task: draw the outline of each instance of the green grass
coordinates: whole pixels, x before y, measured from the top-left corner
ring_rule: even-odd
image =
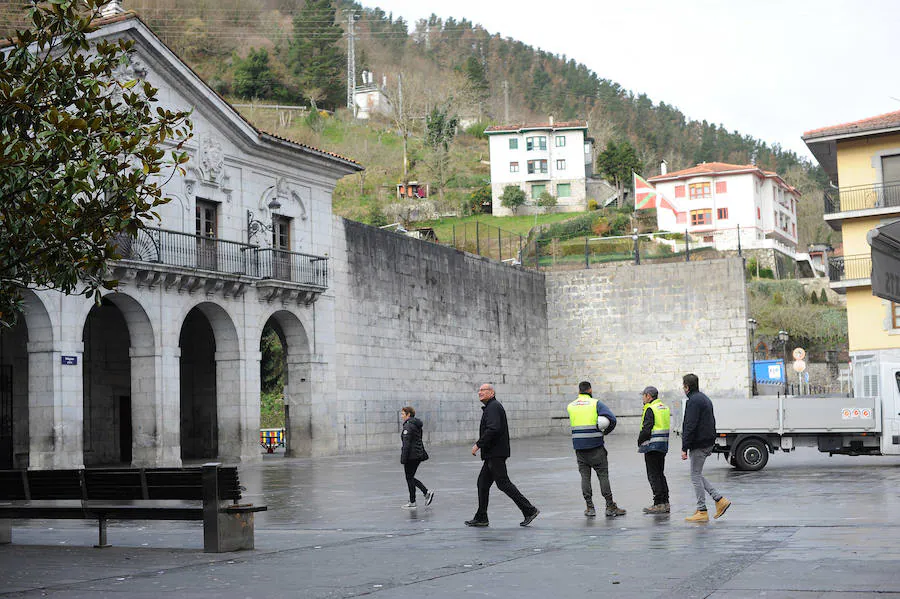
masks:
[[[432,227],[440,241],[448,241],[452,239],[454,225],[460,227],[468,223],[478,222],[492,227],[496,227],[514,234],[526,236],[535,224],[545,224],[563,221],[584,213],[569,212],[538,215],[507,216],[503,217],[490,215],[476,215],[460,218],[446,218],[430,221],[415,222],[414,227]]]

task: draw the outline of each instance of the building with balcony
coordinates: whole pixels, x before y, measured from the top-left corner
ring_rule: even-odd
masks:
[[[164,179],[163,194],[173,200],[158,209],[160,219],[135,237],[116,238],[122,260],[112,263],[109,276],[120,284],[95,304],[82,296],[44,290],[24,290],[25,317],[0,336],[0,467],[61,468],[102,465],[175,466],[191,460],[247,461],[259,459],[260,380],[261,335],[267,325],[276,331],[285,350],[287,405],[293,454],[310,453],[312,416],[322,389],[332,387],[325,377],[334,336],[334,295],[329,267],[332,237],[331,193],[339,177],[362,170],[354,161],[260,131],[244,119],[185,64],[132,12],[100,19],[89,40],[128,38],[136,44],[120,74],[124,80],[146,80],[159,89],[159,103],[175,109],[193,109],[194,136],[185,147],[190,156],[185,175]]]
[[[536,204],[541,194],[546,191],[557,197],[556,211],[584,211],[587,207],[586,182],[591,173],[592,157],[592,141],[587,135],[587,124],[583,121],[562,122],[554,123],[552,117],[549,123],[539,124],[524,124],[488,127],[485,132],[489,137],[491,170],[492,210],[494,215],[509,215],[513,212],[500,203],[505,186],[514,185],[524,190],[526,195],[526,204],[520,209],[520,213],[531,213],[541,210]]]
[[[867,394],[874,391],[870,386],[877,383],[876,371],[878,362],[885,359],[900,360],[900,305],[873,295],[871,283],[872,260],[867,235],[874,227],[900,220],[900,111],[856,121],[807,131],[802,138],[816,159],[826,171],[833,187],[826,191],[824,219],[833,229],[842,233],[844,255],[829,258],[830,288],[846,295],[849,343],[855,378],[862,382],[873,381],[863,391]]]
[[[739,247],[757,258],[760,265],[771,268],[779,278],[794,275],[798,241],[797,220],[797,208],[801,193],[783,180],[777,173],[765,171],[754,165],[740,165],[712,162],[669,173],[662,167],[660,174],[646,179],[675,210],[657,207],[657,226],[660,231],[686,232],[721,251],[737,251]]]

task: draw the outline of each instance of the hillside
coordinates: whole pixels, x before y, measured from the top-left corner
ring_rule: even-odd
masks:
[[[839,237],[822,222],[824,175],[820,168],[790,152],[717,124],[689,119],[676,107],[623,88],[569,57],[555,55],[489,31],[470,21],[433,17],[411,24],[355,2],[317,0],[124,0],[125,8],[136,10],[158,35],[216,90],[234,102],[257,101],[324,108],[333,113],[309,116],[297,111],[241,108],[245,115],[260,128],[349,156],[366,165],[367,173],[342,181],[335,194],[335,211],[350,218],[378,223],[389,217],[394,186],[403,179],[429,182],[434,190],[439,165],[445,182],[432,195],[434,213],[468,212],[469,193],[488,182],[487,143],[479,133],[485,125],[503,122],[585,119],[598,150],[611,140],[627,140],[636,148],[644,176],[656,174],[659,161],[665,159],[673,171],[707,160],[746,164],[754,160],[762,168],[776,171],[804,194],[799,206],[800,248],[812,242],[838,243]],[[401,72],[406,123],[396,119],[355,122],[344,108],[348,13],[355,13],[356,71],[371,70],[379,83],[385,76],[388,93],[396,103]],[[451,141],[447,158],[441,159],[424,141],[424,120],[435,108],[477,123]],[[18,0],[0,0],[0,23],[14,23],[21,11]],[[403,174],[403,132],[409,133],[408,174]],[[310,55],[322,58],[320,64],[310,66]]]

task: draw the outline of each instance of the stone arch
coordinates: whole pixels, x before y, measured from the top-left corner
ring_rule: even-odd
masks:
[[[32,290],[23,290],[22,295],[25,310],[16,325],[6,331],[0,330],[0,468],[26,468],[32,465],[30,458],[33,443],[45,456],[48,451],[52,451],[54,440],[50,431],[41,424],[40,418],[52,418],[53,384],[47,384],[53,370],[53,327],[48,310],[40,298]],[[37,447],[38,441],[44,444]]]
[[[274,327],[281,338],[285,357],[285,375],[284,388],[285,410],[285,457],[310,455],[312,448],[312,379],[311,348],[306,329],[298,316],[287,310],[278,310],[270,315],[266,323]]]
[[[202,302],[188,310],[182,322],[179,344],[181,349],[180,364],[180,398],[182,459],[240,459],[247,434],[243,426],[242,387],[244,380],[243,365],[237,328],[231,316],[223,306],[210,302]]]

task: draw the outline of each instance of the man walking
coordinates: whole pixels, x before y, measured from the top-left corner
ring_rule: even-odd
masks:
[[[646,386],[642,393],[643,408],[642,425],[638,438],[638,452],[644,454],[647,476],[653,495],[653,505],[642,510],[646,514],[670,514],[669,491],[664,472],[666,454],[668,450],[670,425],[670,409],[658,397],[658,390],[652,386]]]
[[[705,501],[705,493],[709,494],[715,502],[716,508],[715,519],[721,518],[732,503],[720,494],[701,473],[706,459],[712,454],[716,433],[716,427],[713,406],[709,398],[699,390],[699,380],[696,374],[685,374],[683,378],[683,388],[687,398],[685,406],[682,430],[682,460],[687,460],[690,454],[691,479],[697,498],[697,511],[685,520],[689,522],[708,522],[709,518]]]
[[[478,509],[473,519],[465,522],[466,526],[483,527],[489,526],[488,507],[490,487],[495,483],[499,489],[508,495],[522,512],[524,519],[519,526],[527,526],[539,515],[539,510],[527,500],[510,480],[506,468],[506,460],[511,455],[508,425],[505,410],[495,396],[495,391],[492,384],[481,384],[478,393],[479,399],[483,405],[478,441],[472,447],[473,457],[480,449],[483,465],[477,480],[478,500]]]
[[[592,468],[596,472],[600,482],[601,492],[606,502],[605,515],[610,518],[625,515],[627,510],[619,508],[614,501],[609,481],[607,453],[604,444],[604,433],[609,434],[616,427],[616,418],[607,406],[592,397],[592,388],[590,382],[584,381],[579,384],[579,396],[567,406],[572,434],[572,440],[581,479],[582,493],[586,503],[585,516],[595,518],[596,512],[592,498],[591,473]]]

